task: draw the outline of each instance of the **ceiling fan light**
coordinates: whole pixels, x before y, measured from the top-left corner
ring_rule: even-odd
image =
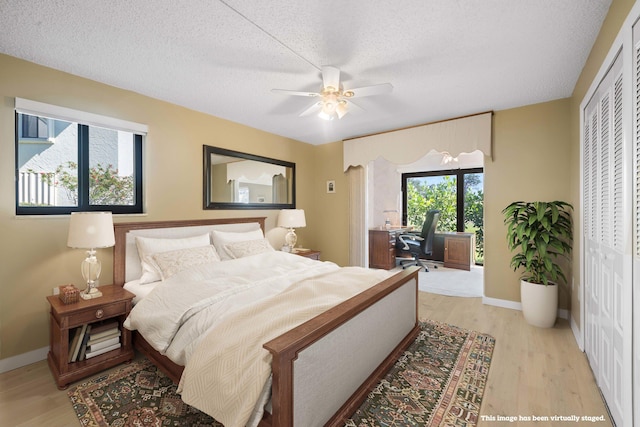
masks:
[[[332,114],[336,109],[336,104],[332,102],[327,102],[323,103],[322,111],[328,114]]]
[[[337,97],[335,94],[331,93],[331,94],[326,95],[323,100],[323,110],[326,112],[334,112],[339,102]]]
[[[329,114],[322,110],[318,115],[321,119],[326,120],[328,121],[333,120],[334,116],[333,114]]]
[[[322,104],[322,108],[319,116],[325,120],[331,120],[335,117],[336,111],[336,107],[338,106],[338,102],[334,96],[328,96],[323,100]]]

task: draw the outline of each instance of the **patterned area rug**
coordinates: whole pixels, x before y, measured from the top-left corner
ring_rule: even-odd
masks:
[[[475,426],[479,417],[479,411],[495,341],[492,337],[441,323],[429,321],[421,323],[421,332],[416,340],[401,357],[391,370],[346,424],[351,427],[392,426],[400,427],[419,426]],[[69,390],[68,394],[81,425],[98,427],[151,426],[203,426],[223,427],[214,419],[184,403],[176,393],[176,385],[153,365],[145,359],[80,384]]]
[[[162,427],[169,426],[224,427],[211,417],[184,403],[176,392],[177,386],[148,360],[136,361],[122,368],[78,385],[67,392],[82,426],[93,427],[122,427],[126,426],[147,427]]]
[[[349,427],[387,426],[392,427],[429,426],[476,426],[478,420],[495,341],[493,337],[445,324],[430,321],[421,323],[421,333],[400,358],[386,376],[370,394],[367,399],[345,425]]]

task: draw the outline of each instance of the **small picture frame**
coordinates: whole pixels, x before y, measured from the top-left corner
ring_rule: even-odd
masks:
[[[326,192],[329,193],[335,193],[336,191],[335,185],[335,181],[333,180],[328,180],[326,183]]]

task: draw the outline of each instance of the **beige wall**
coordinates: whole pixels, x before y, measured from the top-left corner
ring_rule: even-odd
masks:
[[[295,162],[297,167],[297,205],[307,211],[309,227],[299,231],[301,245],[317,247],[310,231],[322,224],[321,215],[330,213],[324,209],[314,210],[319,183],[315,178],[318,161],[314,157],[314,146],[270,134],[207,115],[2,55],[0,55],[0,232],[2,243],[0,251],[0,360],[48,346],[48,305],[44,297],[50,295],[53,287],[67,283],[81,284],[80,263],[85,256],[83,250],[74,250],[66,247],[68,216],[35,218],[16,218],[14,193],[14,96],[146,124],[149,128],[145,149],[145,196],[147,215],[118,217],[116,221],[126,221],[205,218],[228,216],[267,216],[267,229],[275,226],[278,211],[207,211],[202,209],[202,145],[207,144]],[[112,278],[111,250],[101,250],[98,255],[103,261],[102,283],[108,283]],[[345,259],[344,247],[325,238],[327,242],[326,258]],[[318,167],[320,175],[334,175],[330,167]],[[323,157],[336,155],[330,146],[321,150]],[[348,224],[339,220],[338,232],[342,232]],[[333,196],[343,197],[343,192]]]
[[[550,102],[495,112],[493,119],[493,161],[485,161],[485,195],[484,212],[485,234],[485,296],[503,300],[520,301],[519,272],[513,272],[509,266],[512,255],[506,245],[506,228],[503,223],[502,209],[515,200],[534,201],[568,200],[570,196],[570,158],[569,99]],[[568,294],[566,288],[560,291],[560,307],[567,308]]]
[[[314,220],[311,224],[307,220],[307,227],[303,231],[308,234],[316,249],[322,250],[322,260],[330,260],[343,266],[349,264],[349,196],[347,176],[343,172],[343,142],[337,142],[314,147],[315,176],[312,178],[311,189],[314,200],[313,216]],[[335,193],[326,193],[326,183],[329,179],[335,181]]]

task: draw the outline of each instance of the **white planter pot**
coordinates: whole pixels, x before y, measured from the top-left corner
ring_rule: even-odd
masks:
[[[538,327],[549,328],[554,326],[557,314],[558,298],[558,286],[554,284],[550,284],[546,286],[541,284],[536,284],[521,280],[521,297],[523,314],[527,323]]]

